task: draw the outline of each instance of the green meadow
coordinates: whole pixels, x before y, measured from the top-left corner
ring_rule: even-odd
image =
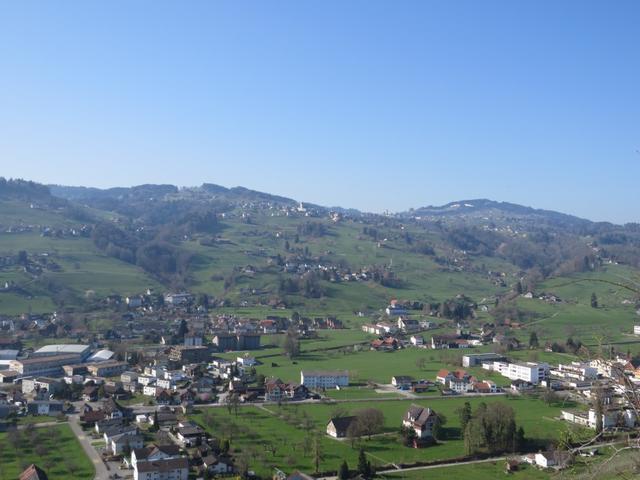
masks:
[[[94,475],[94,468],[91,462],[82,449],[75,436],[67,424],[63,424],[51,427],[38,427],[31,430],[19,430],[19,435],[9,432],[0,433],[0,459],[0,480],[15,480],[24,468],[34,463],[47,472],[49,480],[64,480],[68,479],[87,480],[92,479]]]
[[[534,398],[504,398],[478,399],[451,398],[440,399],[372,401],[332,404],[269,405],[264,407],[248,406],[238,408],[238,415],[223,408],[202,409],[193,414],[193,419],[216,436],[229,439],[236,454],[249,453],[259,474],[268,475],[275,466],[310,471],[314,470],[314,459],[309,442],[317,431],[322,458],[320,471],[336,470],[344,459],[352,466],[356,465],[359,449],[363,448],[374,465],[379,466],[392,464],[434,461],[464,456],[464,447],[461,437],[457,410],[468,400],[474,408],[481,402],[504,402],[515,410],[517,423],[524,428],[526,436],[539,444],[554,440],[565,425],[556,419],[562,409],[561,405],[547,405]],[[430,407],[447,418],[444,439],[438,445],[422,449],[414,449],[403,446],[400,441],[399,432],[402,417],[412,403]],[[385,416],[384,432],[368,440],[362,439],[352,446],[350,440],[336,440],[325,435],[326,426],[330,418],[339,412],[350,413],[369,407],[379,408]]]

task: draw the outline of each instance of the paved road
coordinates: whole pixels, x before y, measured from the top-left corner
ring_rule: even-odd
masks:
[[[351,399],[347,398],[343,399],[331,399],[327,398],[318,400],[311,399],[283,402],[282,405],[309,404],[325,404],[332,405],[342,403],[390,402],[406,402],[408,398],[404,396],[386,397],[381,398],[377,397],[359,398]],[[498,397],[506,395],[507,392],[499,392],[495,393],[471,393],[459,395],[425,395],[417,396],[416,400],[423,400],[436,399],[441,400],[467,398],[482,397]],[[150,406],[142,404],[133,404],[126,406],[135,414],[144,414],[152,413],[160,407],[156,406]],[[241,408],[246,407],[275,406],[278,402],[248,402],[237,405]],[[226,403],[210,403],[208,404],[196,404],[194,408],[227,408]]]
[[[451,463],[446,463],[442,464],[413,467],[392,469],[377,471],[376,474],[380,475],[410,471],[414,471],[430,469],[442,468],[459,466],[473,464],[493,462],[501,461],[506,459],[508,457],[494,457],[490,458],[463,462]],[[321,477],[317,480],[337,480],[337,477],[333,476],[334,477]]]
[[[95,475],[94,480],[109,480],[109,473],[101,457],[91,443],[91,437],[88,437],[83,431],[79,423],[79,419],[78,415],[71,415],[69,418],[69,424],[72,430],[78,439],[82,447],[86,454],[92,462],[95,468]]]

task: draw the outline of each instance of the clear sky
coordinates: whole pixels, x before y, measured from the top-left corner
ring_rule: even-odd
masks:
[[[636,1],[355,1],[149,1],[18,1],[0,3],[0,175],[53,183],[107,187],[150,183],[239,185],[321,204],[354,207],[369,211],[396,210],[463,199],[484,197],[566,212],[597,220],[640,221],[638,184],[640,172],[640,4]]]

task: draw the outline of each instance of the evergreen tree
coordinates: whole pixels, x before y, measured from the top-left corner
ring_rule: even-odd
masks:
[[[345,459],[341,465],[339,470],[338,477],[339,480],[348,480],[350,477],[349,468],[347,463]]]
[[[458,413],[461,426],[461,430],[464,434],[467,425],[470,420],[472,415],[472,411],[470,403],[467,401],[459,411]]]
[[[532,348],[538,348],[539,346],[539,342],[537,334],[535,331],[532,331],[530,335],[529,342],[529,347]]]
[[[365,453],[363,449],[361,449],[359,454],[358,463],[358,473],[366,479],[372,479],[373,469],[370,463],[367,459]]]
[[[516,434],[514,444],[514,452],[522,451],[524,447],[526,442],[524,430],[522,426],[520,426],[516,432]]]
[[[178,330],[177,333],[177,337],[183,340],[185,335],[188,331],[188,327],[187,323],[185,319],[182,319]]]
[[[598,308],[598,300],[595,292],[593,292],[591,296],[591,301],[590,299],[591,307],[594,308]]]
[[[158,412],[157,409],[154,413],[154,419],[153,424],[150,429],[150,431],[157,432],[159,429],[159,427]]]

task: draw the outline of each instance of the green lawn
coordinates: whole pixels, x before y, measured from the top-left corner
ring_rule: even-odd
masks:
[[[359,445],[365,449],[372,463],[379,466],[394,463],[407,463],[447,459],[464,456],[464,447],[461,439],[456,411],[464,402],[465,398],[450,398],[452,399],[396,400],[377,402],[360,402],[333,404],[302,404],[280,407],[273,405],[262,408],[252,406],[240,408],[237,417],[225,409],[211,408],[194,413],[193,418],[214,435],[230,438],[234,449],[248,452],[254,460],[258,473],[268,475],[274,466],[309,471],[314,467],[309,440],[312,436],[308,427],[320,433],[319,439],[323,456],[321,470],[335,470],[344,458],[352,465],[356,465]],[[423,449],[406,448],[400,443],[398,433],[403,415],[412,403],[430,407],[447,416],[446,437],[439,445]],[[338,411],[351,412],[372,406],[381,410],[385,417],[384,435],[377,436],[369,440],[363,440],[353,449],[349,441],[338,441],[324,435],[327,422]],[[484,399],[488,402],[505,402],[515,410],[518,425],[522,425],[527,437],[542,443],[555,437],[565,424],[553,418],[558,416],[562,407],[558,405],[548,406],[538,400],[529,398]],[[483,399],[474,398],[468,400],[475,408]]]
[[[53,427],[34,428],[31,432],[25,430],[19,431],[17,444],[13,433],[0,433],[0,480],[15,480],[23,469],[33,462],[46,471],[50,480],[83,479],[92,479],[94,475],[94,468],[90,460],[84,453],[76,438],[68,425],[64,424]]]
[[[386,384],[391,383],[391,377],[395,375],[409,375],[417,379],[426,379],[434,381],[439,370],[444,368],[450,370],[460,368],[462,354],[484,351],[488,349],[435,350],[410,348],[389,352],[372,351],[365,347],[360,351],[356,352],[332,351],[303,352],[301,356],[293,360],[281,355],[263,360],[263,365],[257,367],[257,371],[268,377],[272,376],[280,378],[285,381],[300,381],[300,370],[349,370],[351,383],[365,383],[369,381]],[[511,382],[501,375],[474,367],[467,370],[478,378],[494,380],[498,385],[507,385]],[[419,367],[417,362],[420,358],[426,360],[425,367]]]
[[[518,471],[511,474],[507,477],[505,474],[505,461],[500,461],[477,464],[449,467],[432,468],[421,470],[379,475],[379,478],[391,480],[420,480],[424,479],[435,480],[448,480],[452,478],[466,478],[474,480],[493,480],[504,477],[516,480],[544,480],[552,478],[553,474],[538,469],[529,465],[521,465]]]

